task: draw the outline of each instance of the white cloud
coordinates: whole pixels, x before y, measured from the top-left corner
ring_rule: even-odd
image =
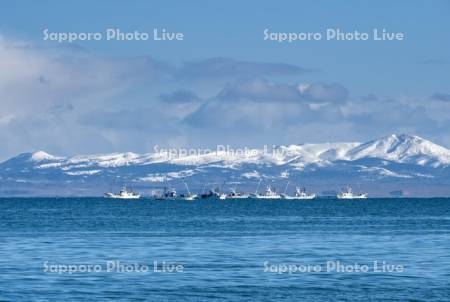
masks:
[[[170,71],[170,67],[147,57],[115,58],[107,58],[97,57],[84,52],[66,48],[40,48],[27,43],[0,36],[0,109],[0,138],[3,142],[0,159],[20,152],[43,149],[53,152],[67,153],[89,151],[105,151],[115,145],[108,132],[94,127],[87,127],[78,117],[96,110],[127,106],[128,99],[122,105],[120,96],[144,83],[148,85],[164,79]]]
[[[216,58],[184,64],[178,67],[146,57],[132,57],[116,58],[100,57],[76,48],[39,48],[28,43],[0,36],[0,138],[2,142],[0,160],[26,151],[45,150],[53,154],[98,153],[122,151],[149,152],[155,144],[164,147],[210,147],[217,144],[229,144],[233,146],[254,146],[308,142],[364,140],[396,132],[416,134],[429,138],[439,143],[450,143],[445,134],[450,128],[448,113],[450,106],[445,93],[435,94],[427,98],[400,96],[385,98],[374,94],[363,98],[350,97],[347,88],[337,83],[305,82],[309,70],[288,64],[240,61],[226,58]],[[205,80],[209,85],[197,84]],[[216,81],[212,86],[209,81]]]

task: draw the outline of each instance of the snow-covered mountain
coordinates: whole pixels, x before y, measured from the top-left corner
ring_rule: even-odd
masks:
[[[345,185],[358,185],[375,195],[385,195],[392,191],[408,192],[414,195],[450,195],[450,150],[419,137],[402,134],[389,136],[363,143],[333,143],[281,146],[271,149],[232,149],[203,152],[188,155],[172,150],[149,154],[121,153],[64,157],[54,156],[42,151],[21,154],[0,164],[0,195],[98,195],[107,190],[116,189],[123,184],[131,185],[143,192],[149,193],[167,186],[182,187],[184,179],[192,188],[198,190],[204,187],[222,185],[254,190],[255,184],[259,179],[280,186],[288,180],[293,183],[307,185],[317,191],[334,191]]]

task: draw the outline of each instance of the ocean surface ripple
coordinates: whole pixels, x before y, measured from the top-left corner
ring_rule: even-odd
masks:
[[[204,301],[208,300],[235,301],[448,301],[450,294],[450,199],[374,199],[347,201],[331,199],[319,199],[311,201],[274,201],[254,200],[158,201],[147,199],[128,201],[97,198],[1,198],[0,203],[0,301],[89,301],[110,300],[133,301]],[[367,272],[326,271],[326,264],[338,262],[353,267],[357,264],[366,265],[371,269]],[[268,265],[279,268],[287,266],[320,266],[321,272],[281,272],[267,269]],[[149,267],[148,271],[107,271],[107,263],[116,262],[130,266]],[[405,267],[402,272],[372,271],[374,261]],[[183,272],[154,271],[155,260],[160,265],[182,265]],[[80,270],[72,273],[53,270],[74,265]],[[82,266],[97,265],[102,270],[87,272],[81,271]]]

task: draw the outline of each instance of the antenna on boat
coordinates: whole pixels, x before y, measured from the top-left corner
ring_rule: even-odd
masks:
[[[189,195],[191,195],[188,185],[187,184],[185,180],[184,182],[185,186]]]
[[[288,186],[290,182],[288,181],[285,187],[284,194],[286,194]]]
[[[260,179],[257,186],[255,193],[256,196],[258,193],[259,188],[262,180],[261,181],[261,177]]]

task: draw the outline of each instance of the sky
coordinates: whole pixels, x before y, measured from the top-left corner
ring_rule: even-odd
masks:
[[[254,147],[308,143],[366,141],[394,133],[418,135],[450,148],[450,2],[446,1],[125,1],[0,1],[0,161],[21,153],[41,150],[57,155],[67,155],[118,152],[152,152],[155,146],[175,148],[210,148],[219,144],[237,147]],[[281,42],[263,39],[266,28],[271,33],[325,32],[329,29],[339,29],[343,32],[367,32],[372,36],[373,29],[404,33],[405,39],[400,41],[338,41],[330,40]],[[105,40],[62,42],[44,39],[43,30],[53,33],[68,33],[105,32],[109,27],[124,32],[149,32],[151,37],[146,41],[109,41]],[[153,29],[184,33],[183,41],[153,41]]]

